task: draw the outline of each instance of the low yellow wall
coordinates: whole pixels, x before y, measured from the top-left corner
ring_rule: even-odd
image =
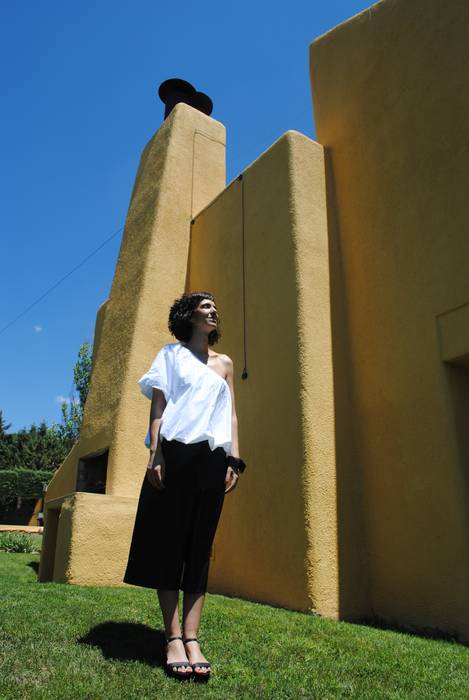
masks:
[[[339,498],[339,541],[354,509],[364,514],[363,561],[366,574],[348,558],[348,580],[362,580],[369,595],[361,610],[394,622],[469,636],[469,528],[468,524],[467,439],[461,430],[469,400],[462,396],[468,385],[466,370],[444,364],[438,336],[443,316],[469,302],[468,178],[469,174],[469,65],[467,58],[469,3],[460,1],[444,3],[439,0],[385,0],[313,42],[311,49],[311,79],[318,140],[325,146],[328,158],[328,191],[332,270],[333,334],[347,350],[347,359],[334,340],[334,352],[346,382],[342,387],[343,423],[337,427],[355,459],[348,458],[345,449],[338,450],[338,477],[344,484],[358,479],[361,489],[345,502]],[[459,351],[463,355],[469,353],[466,336],[456,329]]]
[[[46,530],[44,540],[45,556],[41,557],[39,579],[43,581],[52,580],[58,582],[102,586],[122,585],[122,580],[126,566],[137,502],[134,498],[114,497],[88,493],[74,493],[59,499],[55,499],[49,502],[49,516],[55,532],[51,533]],[[52,534],[51,541],[46,539]]]

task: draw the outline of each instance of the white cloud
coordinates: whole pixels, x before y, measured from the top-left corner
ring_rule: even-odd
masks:
[[[76,405],[80,404],[79,403],[79,399],[76,398],[70,399],[70,397],[66,397],[61,395],[56,395],[55,400],[57,403],[61,404],[65,402],[65,403],[69,404],[73,403]]]
[[[43,329],[41,325],[37,325],[37,324],[33,326],[34,331],[37,333],[41,333]]]

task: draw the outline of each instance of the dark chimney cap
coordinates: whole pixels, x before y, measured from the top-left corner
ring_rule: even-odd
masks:
[[[183,102],[208,115],[210,115],[213,109],[213,104],[211,99],[206,94],[196,91],[193,85],[186,81],[178,78],[173,78],[165,81],[159,86],[158,93],[159,97],[165,105],[165,110],[164,119],[168,116],[176,104]]]

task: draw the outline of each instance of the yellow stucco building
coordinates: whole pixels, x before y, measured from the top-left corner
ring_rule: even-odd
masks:
[[[433,0],[383,0],[311,44],[311,79],[318,144],[296,132],[287,132],[227,187],[225,183],[225,129],[220,123],[184,103],[176,106],[144,150],[136,180],[111,293],[97,315],[92,377],[80,439],[48,487],[40,579],[84,584],[121,585],[147,453],[142,441],[147,429],[149,404],[135,384],[163,343],[172,341],[166,326],[169,306],[183,290],[212,290],[222,313],[223,337],[219,349],[233,357],[241,453],[250,466],[236,491],[227,498],[211,561],[210,589],[341,619],[377,618],[413,629],[434,629],[469,639],[469,429],[469,240],[466,230],[469,207],[466,184],[469,167],[469,62],[465,60],[469,18],[468,3]]]

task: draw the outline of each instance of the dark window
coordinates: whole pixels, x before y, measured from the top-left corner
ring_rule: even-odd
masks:
[[[79,460],[77,478],[76,491],[105,494],[108,458],[109,450],[106,449],[94,454],[84,457]]]

